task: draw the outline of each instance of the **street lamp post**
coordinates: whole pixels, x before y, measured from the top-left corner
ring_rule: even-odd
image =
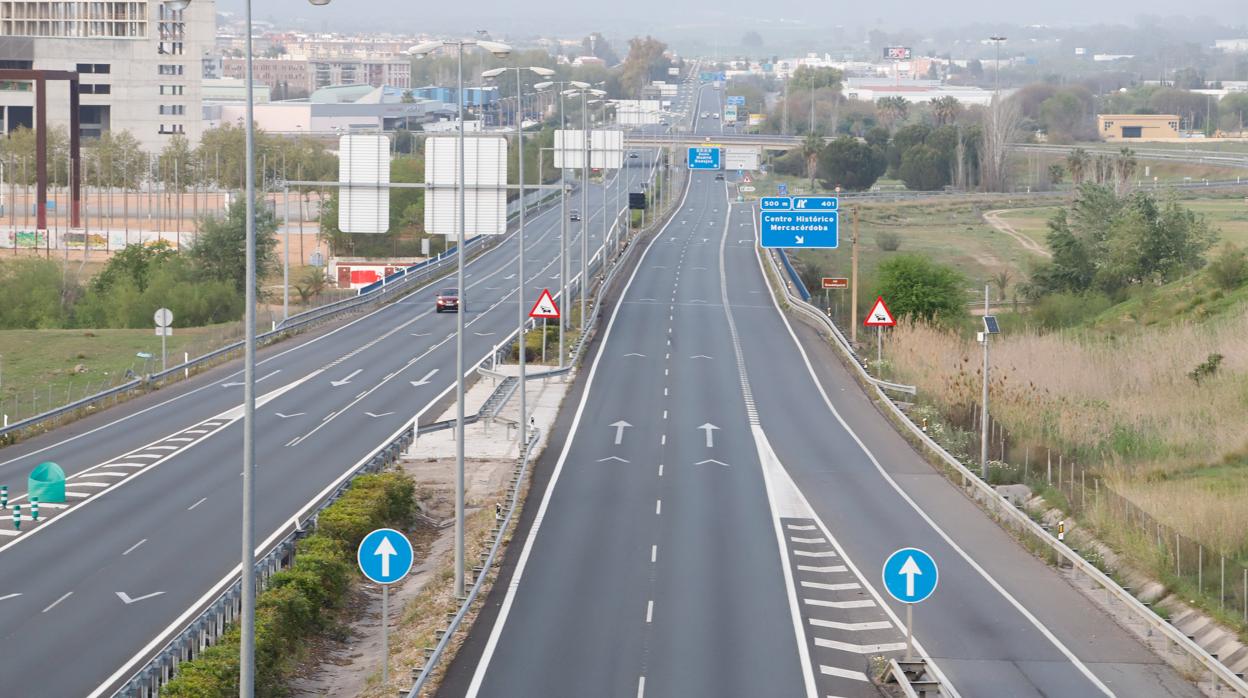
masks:
[[[245,165],[246,239],[244,390],[242,538],[240,606],[241,615],[239,698],[252,698],[254,694],[255,672],[255,532],[254,527],[255,409],[256,284],[255,177],[255,156],[252,25],[252,2],[247,0],[244,4],[245,38],[245,137],[246,159]],[[165,6],[173,12],[182,12],[190,6],[192,0],[164,0]],[[319,6],[328,4],[329,0],[310,0],[311,4]]]
[[[464,392],[464,315],[466,304],[464,263],[466,234],[465,193],[465,145],[463,74],[463,57],[465,47],[479,46],[499,57],[506,57],[512,49],[505,44],[483,40],[463,39],[426,42],[409,49],[412,55],[423,56],[441,47],[454,48],[457,52],[458,152],[458,176],[457,287],[459,295],[459,309],[456,314],[456,472],[455,515],[455,554],[454,589],[457,599],[465,595],[464,570]]]
[[[1000,43],[1008,39],[1007,37],[999,35],[993,35],[988,38],[994,43],[995,49],[994,78],[994,100],[999,98],[999,88],[1000,66],[999,58],[1000,56]]]
[[[589,213],[588,204],[589,164],[590,150],[589,146],[590,136],[588,117],[588,94],[603,95],[604,91],[591,89],[586,86],[567,91],[571,93],[579,92],[582,98],[582,195],[581,234],[581,278],[579,290],[580,316],[580,329],[583,337],[587,326],[588,256]]]
[[[527,321],[525,288],[526,280],[524,266],[525,244],[525,206],[524,149],[522,95],[522,73],[526,70],[540,76],[549,76],[554,74],[553,70],[535,66],[526,68],[520,67],[500,68],[482,72],[483,77],[490,78],[497,77],[509,70],[514,71],[516,76],[516,122],[519,195],[518,262],[518,297],[519,377],[521,450],[527,445],[529,434],[526,387],[526,356],[527,352],[525,326]]]

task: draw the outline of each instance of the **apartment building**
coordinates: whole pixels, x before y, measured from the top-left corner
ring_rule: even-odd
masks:
[[[76,71],[80,74],[80,117],[83,136],[97,136],[104,131],[129,130],[149,152],[159,152],[174,134],[183,134],[195,144],[202,133],[201,82],[203,58],[212,45],[215,20],[214,0],[196,0],[184,11],[173,11],[158,0],[0,0],[0,67]],[[7,132],[19,126],[34,126],[34,92],[30,83],[0,83],[0,131]],[[68,84],[49,82],[48,119],[50,126],[69,125]]]

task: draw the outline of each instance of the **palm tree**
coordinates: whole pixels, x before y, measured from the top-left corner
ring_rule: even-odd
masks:
[[[1094,165],[1095,182],[1098,184],[1104,184],[1112,177],[1113,163],[1110,157],[1104,154],[1099,154],[1095,156]]]
[[[908,112],[909,103],[903,97],[897,96],[881,98],[876,104],[877,114],[881,120],[885,122],[890,132],[893,130],[896,123],[904,120]]]
[[[946,96],[932,99],[930,103],[932,113],[937,127],[954,123],[960,111],[960,105],[957,99],[952,96]]]
[[[1082,148],[1075,148],[1066,156],[1066,164],[1071,176],[1072,183],[1076,189],[1082,184],[1089,164],[1091,159],[1087,151]]]
[[[1124,193],[1129,186],[1131,177],[1134,175],[1138,164],[1133,151],[1127,147],[1123,147],[1114,161],[1114,169],[1116,172],[1119,194]]]
[[[1006,291],[1011,279],[1011,274],[1009,270],[1002,270],[993,276],[992,279],[993,284],[997,286],[999,293],[999,299],[1003,302],[1006,298]]]
[[[806,160],[808,177],[810,181],[811,193],[815,193],[815,187],[814,183],[817,167],[818,157],[824,147],[824,142],[821,136],[814,132],[808,132],[802,142],[800,147],[801,153]]]

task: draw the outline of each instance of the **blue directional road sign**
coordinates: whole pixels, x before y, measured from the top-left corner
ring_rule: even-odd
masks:
[[[357,551],[357,560],[362,573],[372,581],[379,584],[392,584],[406,576],[412,568],[414,557],[412,545],[403,534],[393,529],[384,528],[371,531],[361,542]]]
[[[731,95],[727,97],[726,102],[728,105],[743,106],[745,105],[745,96],[733,96]]]
[[[760,201],[760,206],[763,211],[774,210],[788,210],[792,208],[792,198],[781,196],[779,197],[762,197]]]
[[[792,208],[795,210],[838,210],[838,199],[833,197],[797,196],[793,198],[793,204]]]
[[[883,582],[888,592],[898,601],[909,604],[922,602],[932,595],[938,584],[938,568],[933,558],[923,550],[912,548],[903,548],[890,555],[883,567]]]
[[[778,195],[782,197],[787,197],[788,193],[787,184],[782,182],[777,184]]]
[[[721,169],[721,149],[717,147],[694,146],[688,148],[688,168],[692,170],[717,170]]]
[[[812,197],[796,197],[790,200],[783,197],[766,197],[760,212],[760,233],[762,246],[766,248],[838,248],[838,223],[839,213],[835,208],[813,207],[798,210],[798,205],[810,206]],[[789,207],[781,208],[780,202],[791,201]],[[766,205],[769,200],[776,205]]]

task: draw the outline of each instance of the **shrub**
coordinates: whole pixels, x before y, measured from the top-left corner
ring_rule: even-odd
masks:
[[[1113,304],[1109,298],[1101,294],[1089,292],[1087,293],[1055,293],[1043,296],[1033,305],[1031,312],[1032,320],[1040,327],[1051,330],[1074,326],[1105,311]]]
[[[1225,243],[1218,256],[1208,265],[1210,276],[1218,287],[1225,290],[1232,290],[1240,286],[1248,277],[1248,257],[1244,250],[1230,243]]]
[[[897,233],[893,231],[880,231],[876,237],[876,243],[878,248],[883,251],[891,252],[896,251],[900,248],[902,241],[901,236]]]

